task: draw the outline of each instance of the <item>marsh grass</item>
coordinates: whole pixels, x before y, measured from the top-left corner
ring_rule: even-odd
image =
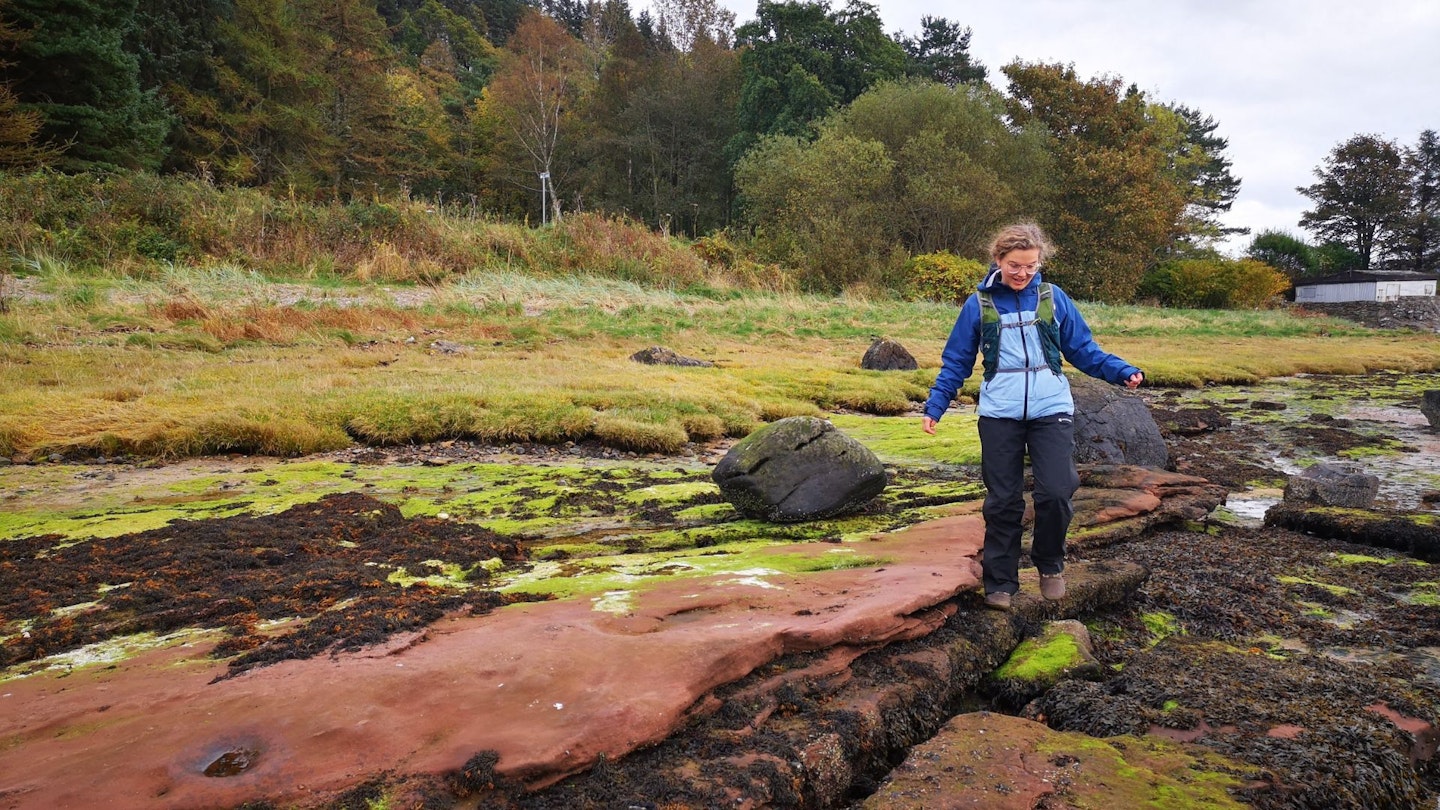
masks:
[[[30,294],[14,297],[0,320],[0,455],[186,456],[233,452],[294,456],[360,443],[391,446],[462,438],[490,443],[594,441],[639,453],[676,453],[688,443],[743,436],[762,423],[787,416],[850,412],[877,415],[911,415],[927,395],[955,309],[935,304],[702,287],[700,293],[593,275],[537,276],[511,271],[475,272],[431,285],[271,281],[238,265],[221,263],[204,270],[175,266],[142,278],[99,274],[49,259],[28,278]],[[1432,335],[1372,331],[1332,319],[1300,318],[1281,312],[1231,313],[1081,305],[1104,347],[1144,367],[1152,384],[1174,386],[1244,382],[1301,372],[1354,374],[1383,369],[1426,372],[1440,367],[1440,340]],[[873,337],[899,339],[923,366],[914,372],[868,372],[857,366]],[[714,367],[641,366],[628,356],[653,344],[714,363]]]

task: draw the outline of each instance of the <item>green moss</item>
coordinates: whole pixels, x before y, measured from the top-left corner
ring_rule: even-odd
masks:
[[[1057,680],[1066,671],[1082,663],[1083,659],[1079,645],[1074,637],[1065,632],[1053,632],[1041,637],[1028,639],[1018,646],[1003,665],[996,670],[993,677],[1000,680],[1051,681]]]
[[[974,465],[980,462],[980,447],[973,413],[951,413],[944,420],[934,436],[922,432],[920,417],[913,415],[881,417],[849,414],[838,414],[827,417],[835,427],[866,446],[884,462],[939,463],[962,465]]]
[[[1396,557],[1379,557],[1357,554],[1348,554],[1338,553],[1329,555],[1329,559],[1333,564],[1344,566],[1370,564],[1390,565],[1398,561]]]

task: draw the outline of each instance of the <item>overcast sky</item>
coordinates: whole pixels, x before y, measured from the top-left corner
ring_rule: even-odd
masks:
[[[1013,61],[1073,64],[1081,80],[1113,75],[1136,85],[1156,102],[1183,104],[1213,118],[1219,125],[1215,134],[1230,141],[1226,153],[1242,186],[1225,224],[1260,231],[1275,228],[1314,241],[1299,225],[1300,214],[1311,205],[1294,187],[1316,183],[1314,172],[1333,148],[1357,134],[1373,134],[1412,147],[1423,129],[1440,129],[1440,0],[998,0],[937,3],[921,0],[874,0],[889,33],[918,34],[922,14],[941,17],[971,28],[970,53],[989,70],[989,81],[1003,91],[1007,86],[999,68]],[[722,0],[742,24],[755,18],[755,2]],[[1244,250],[1251,237],[1239,237],[1222,247],[1234,255]],[[831,0],[831,9],[843,9],[846,0]]]

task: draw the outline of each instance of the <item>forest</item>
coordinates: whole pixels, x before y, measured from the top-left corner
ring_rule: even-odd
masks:
[[[1200,109],[1153,99],[1119,76],[1080,77],[1071,66],[1018,61],[993,69],[972,59],[964,22],[926,15],[919,31],[887,33],[873,4],[759,0],[754,19],[742,23],[713,0],[660,0],[638,13],[622,0],[205,0],[0,0],[0,173],[17,197],[52,173],[96,181],[137,172],[317,206],[419,202],[436,212],[541,227],[577,215],[602,216],[679,239],[706,240],[785,271],[800,290],[886,293],[929,277],[928,296],[937,299],[975,274],[988,233],[1020,217],[1041,223],[1063,249],[1045,271],[1081,299],[1249,307],[1272,299],[1298,276],[1377,268],[1434,271],[1440,251],[1440,145],[1429,129],[1411,147],[1363,134],[1335,147],[1304,192],[1316,203],[1301,222],[1319,241],[1279,232],[1258,233],[1244,258],[1223,257],[1215,245],[1236,232],[1220,222],[1240,189],[1217,121]]]

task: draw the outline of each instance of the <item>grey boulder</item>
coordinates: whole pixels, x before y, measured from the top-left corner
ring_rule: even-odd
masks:
[[[861,369],[886,371],[895,370],[916,370],[918,366],[916,359],[902,344],[887,338],[876,338],[862,357]]]
[[[835,428],[829,421],[815,417],[801,416],[782,419],[760,428],[733,446],[712,471],[712,478],[728,501],[746,517],[778,522],[796,522],[826,518],[858,510],[880,493],[888,482],[884,466],[868,448]]]
[[[1352,463],[1330,462],[1317,464],[1288,479],[1284,491],[1284,501],[1289,502],[1306,502],[1329,506],[1353,508],[1369,508],[1378,494],[1379,476],[1365,474],[1360,464]]]
[[[1075,405],[1074,419],[1075,459],[1078,463],[1123,464],[1164,469],[1168,462],[1168,450],[1158,425],[1142,397],[1122,388],[1084,375],[1069,377]]]

